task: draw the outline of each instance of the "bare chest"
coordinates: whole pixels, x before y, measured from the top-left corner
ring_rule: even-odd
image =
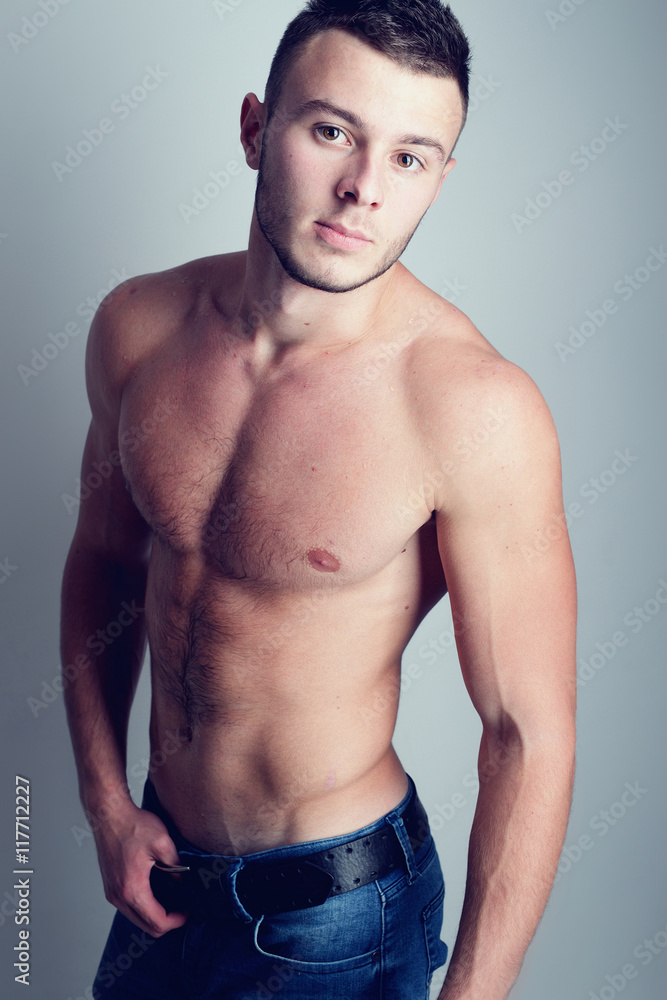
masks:
[[[121,425],[122,462],[135,503],[160,540],[180,553],[199,553],[211,570],[229,579],[251,581],[272,588],[301,589],[355,583],[376,574],[399,554],[429,514],[422,496],[419,448],[399,387],[385,380],[359,387],[334,372],[324,375],[298,371],[253,387],[229,374],[223,380],[179,383],[167,371],[129,393]],[[138,428],[145,433],[127,435]]]

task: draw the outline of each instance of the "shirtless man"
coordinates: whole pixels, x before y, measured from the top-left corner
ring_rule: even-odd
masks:
[[[463,914],[441,1000],[505,1000],[546,903],[564,839],[573,781],[575,693],[575,582],[563,515],[558,441],[545,402],[527,375],[500,355],[461,312],[419,282],[398,259],[455,163],[451,156],[467,112],[468,48],[457,21],[437,0],[366,4],[314,2],[291,25],[276,56],[264,103],[250,93],[242,107],[242,139],[249,167],[260,171],[248,249],[129,280],[100,307],[91,330],[86,363],[92,418],[81,478],[105,461],[114,471],[82,504],[63,587],[63,662],[85,665],[67,687],[67,705],[84,807],[92,819],[106,895],[118,910],[94,988],[100,998],[309,997],[425,998],[432,971],[444,962],[441,870],[417,795],[392,746],[402,652],[424,615],[449,591],[463,676],[483,726],[479,762],[482,779],[473,825]],[[130,799],[126,778],[125,730],[148,636],[152,676],[151,771],[141,810]],[[145,609],[102,654],[86,660],[95,631],[116,618],[123,601]],[[474,452],[461,444],[474,436],[485,444]],[[349,10],[363,8],[351,29]]]

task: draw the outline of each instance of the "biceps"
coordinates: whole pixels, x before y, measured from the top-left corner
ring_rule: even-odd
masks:
[[[93,420],[90,426],[84,449],[81,471],[81,485],[76,536],[79,543],[85,543],[89,548],[99,550],[122,561],[144,561],[147,555],[150,541],[151,531],[134,504],[125,482],[116,435],[106,432]]]
[[[536,526],[527,518],[514,515],[487,527],[473,520],[457,525],[438,519],[438,540],[457,630],[457,646],[464,680],[474,705],[484,724],[499,728],[508,715],[526,731],[542,733],[563,716],[573,714],[576,671],[575,637],[576,631],[576,587],[569,540],[565,529],[540,553],[534,556],[526,551],[528,539],[532,537]]]

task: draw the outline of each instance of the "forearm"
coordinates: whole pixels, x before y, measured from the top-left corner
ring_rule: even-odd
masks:
[[[554,880],[567,825],[571,799],[574,768],[574,737],[570,735],[531,747],[522,746],[518,738],[507,743],[484,736],[480,750],[480,790],[470,838],[466,892],[455,948],[439,1000],[505,1000],[518,975],[522,960],[544,910]]]
[[[79,780],[81,799],[86,811],[93,814],[115,799],[129,796],[126,778],[126,738],[129,713],[145,650],[146,641],[143,609],[145,585],[145,570],[142,565],[122,566],[73,546],[65,570],[62,595],[61,653],[65,674],[65,701]]]

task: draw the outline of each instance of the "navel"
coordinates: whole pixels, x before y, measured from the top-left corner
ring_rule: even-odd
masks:
[[[324,549],[313,549],[308,552],[308,559],[313,568],[321,572],[337,572],[340,568],[340,564],[336,557]]]

